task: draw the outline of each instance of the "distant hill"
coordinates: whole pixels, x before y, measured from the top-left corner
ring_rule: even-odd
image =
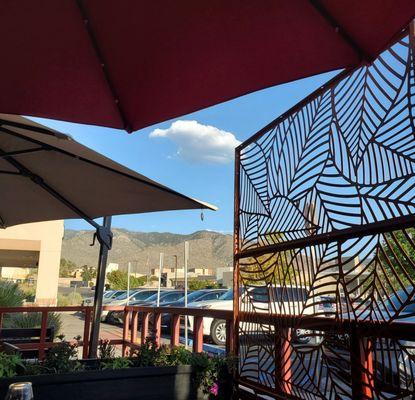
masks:
[[[189,268],[196,267],[205,267],[214,269],[232,264],[232,235],[209,231],[200,231],[187,235],[153,232],[149,233],[128,231],[129,230],[113,228],[113,247],[109,254],[109,262],[119,263],[120,269],[126,270],[128,261],[132,261],[132,272],[148,274],[150,269],[158,266],[160,252],[164,253],[165,266],[174,267],[175,261],[173,255],[177,255],[179,267],[183,266],[184,241],[189,241]],[[91,247],[93,231],[81,230],[65,230],[62,248],[62,258],[72,261],[79,266],[85,265],[96,266],[98,257],[99,245]]]

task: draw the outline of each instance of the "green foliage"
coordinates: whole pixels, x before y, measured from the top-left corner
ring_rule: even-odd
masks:
[[[82,296],[80,293],[73,291],[75,292],[72,292],[67,295],[58,294],[58,300],[57,302],[58,306],[76,306],[81,305],[82,301]]]
[[[36,289],[35,286],[26,284],[25,283],[21,284],[18,284],[19,289],[21,290],[24,296],[24,300],[27,302],[34,302],[35,300]]]
[[[18,371],[19,368],[24,369],[24,365],[19,354],[7,354],[3,352],[0,352],[0,377],[12,377],[17,375]]]
[[[206,289],[215,289],[220,288],[220,286],[216,281],[200,280],[196,278],[193,278],[188,280],[188,289],[193,291],[197,290]]]
[[[124,357],[115,357],[117,358],[108,359],[107,361],[103,361],[101,364],[101,368],[104,370],[114,370],[125,369],[131,367],[133,364],[132,360],[128,358]]]
[[[205,353],[193,353],[183,347],[157,346],[154,339],[148,338],[144,344],[132,352],[130,357],[114,357],[115,353],[114,348],[107,340],[101,340],[99,344],[99,353],[100,361],[93,367],[104,370],[116,370],[134,367],[191,365],[195,371],[194,382],[195,387],[200,388],[208,399],[227,399],[231,397],[228,391],[230,380],[230,374],[235,364],[233,359],[220,356],[211,356]],[[60,336],[60,342],[48,351],[44,360],[34,363],[22,362],[19,356],[0,353],[0,377],[7,377],[19,374],[32,375],[80,371],[84,369],[78,358],[78,343],[80,337],[75,338],[75,342],[70,343]]]
[[[128,285],[128,279],[127,272],[122,271],[118,270],[114,270],[107,274],[107,280],[110,285],[111,289],[118,290],[126,290]],[[138,278],[130,275],[130,288],[136,288],[142,286],[146,283],[147,279],[145,276]]]
[[[47,353],[43,365],[46,369],[54,373],[59,373],[76,371],[80,370],[82,366],[78,360],[78,342],[81,338],[79,337],[74,338],[75,342],[71,343],[65,340],[63,335],[57,337],[60,341],[59,345],[52,347]]]
[[[240,267],[242,284],[255,285],[262,285],[266,284],[277,285],[291,285],[299,279],[300,273],[289,252],[279,252],[275,253],[271,253],[256,257],[246,258]],[[264,234],[260,244],[264,246],[283,242],[284,238],[283,234],[277,233]],[[303,282],[303,284],[307,284],[307,282]]]
[[[94,280],[92,279],[96,278],[96,270],[94,267],[90,267],[90,266],[85,265],[81,267],[82,269],[81,277],[84,282],[88,282]]]
[[[6,281],[0,281],[0,307],[17,307],[22,306],[25,298],[25,295],[19,287],[18,284]]]
[[[378,258],[384,270],[384,273],[395,291],[405,287],[412,285],[415,280],[415,228],[409,228],[409,229],[397,231],[390,233],[385,233],[385,239],[383,242],[376,255]]]
[[[109,340],[107,339],[104,340],[102,339],[99,340],[98,351],[98,357],[102,360],[110,359],[115,357],[115,346],[111,345]]]
[[[73,277],[74,272],[77,268],[77,265],[73,262],[69,260],[62,258],[60,261],[60,265],[59,276],[65,278]]]
[[[42,314],[33,312],[34,313],[19,313],[7,314],[8,318],[5,318],[2,325],[6,328],[40,328],[41,324]],[[62,327],[62,323],[60,315],[56,313],[48,313],[47,327],[54,327],[55,334],[59,333]]]
[[[235,360],[229,357],[217,356],[211,356],[206,353],[193,353],[181,346],[175,347],[165,346],[157,347],[153,339],[147,338],[146,342],[132,353],[131,361],[133,366],[143,367],[154,366],[167,366],[190,365],[195,369],[195,385],[200,388],[208,398],[218,398],[225,399],[229,398],[229,393],[224,394],[224,388],[228,386],[230,375],[235,365]],[[213,394],[215,386],[217,389],[217,395]]]

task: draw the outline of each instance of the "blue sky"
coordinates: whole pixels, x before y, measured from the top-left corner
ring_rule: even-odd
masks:
[[[230,147],[237,141],[244,141],[258,130],[320,86],[336,73],[328,73],[263,90],[190,114],[143,129],[132,134],[117,130],[36,118],[35,120],[45,125],[71,135],[78,141],[126,166],[163,184],[183,193],[218,206],[219,210],[215,212],[205,211],[203,222],[200,217],[200,211],[176,211],[113,217],[113,226],[135,231],[152,232],[170,232],[187,234],[199,230],[212,230],[231,233],[233,228],[233,175],[234,167]],[[64,227],[74,229],[90,229],[90,226],[81,220],[67,220]],[[216,134],[220,136],[219,144],[210,140],[209,135],[214,138]],[[186,127],[186,136],[180,135],[180,127]],[[169,129],[174,122],[179,129]],[[226,149],[220,148],[226,141]],[[197,121],[192,123],[182,121]]]

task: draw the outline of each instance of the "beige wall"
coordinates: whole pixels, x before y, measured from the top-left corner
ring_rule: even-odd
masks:
[[[56,304],[57,298],[58,283],[62,241],[64,230],[64,224],[63,220],[18,225],[6,229],[0,230],[0,250],[14,250],[39,251],[38,272],[37,276],[36,303],[43,305],[52,305]]]

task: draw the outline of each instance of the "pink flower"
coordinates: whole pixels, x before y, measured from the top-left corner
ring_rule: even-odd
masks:
[[[215,396],[219,395],[218,394],[218,391],[219,387],[217,383],[214,383],[210,389],[210,393],[214,395]]]

